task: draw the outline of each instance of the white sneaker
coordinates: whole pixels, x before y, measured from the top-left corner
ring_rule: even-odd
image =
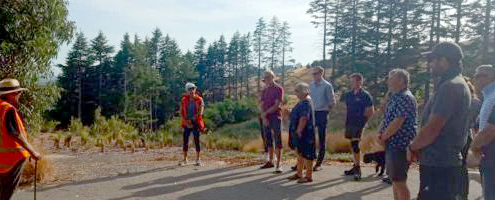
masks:
[[[283,173],[283,169],[281,167],[277,167],[275,171],[275,173],[279,174],[282,173]]]
[[[179,162],[179,166],[185,166],[189,163],[188,162],[187,160],[184,160]]]
[[[202,164],[201,160],[197,160],[196,162],[196,166],[202,166]]]

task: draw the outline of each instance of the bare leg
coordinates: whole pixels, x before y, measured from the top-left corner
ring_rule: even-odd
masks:
[[[308,160],[304,159],[306,168],[306,178],[312,179],[313,165],[313,160]]]
[[[276,166],[277,168],[280,167],[281,156],[281,152],[282,150],[277,148],[276,151],[277,161]]]
[[[396,200],[409,200],[410,198],[410,192],[407,186],[407,182],[405,181],[401,181],[399,182],[393,182],[393,187],[395,192],[393,193],[397,193]]]
[[[299,155],[297,161],[297,175],[300,177],[302,177],[303,173],[304,165],[304,161],[302,157],[302,156]]]
[[[273,147],[270,147],[269,150],[269,162],[272,163],[273,163],[274,153]]]

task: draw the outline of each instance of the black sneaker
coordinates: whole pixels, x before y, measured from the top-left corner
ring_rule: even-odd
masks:
[[[387,184],[392,185],[392,180],[391,182],[390,178],[386,177],[384,178],[382,178],[382,182],[386,183]]]
[[[361,179],[361,173],[360,166],[357,166],[355,169],[354,176],[354,180],[356,181],[360,181]]]
[[[297,165],[291,167],[292,171],[297,171]]]
[[[273,168],[274,167],[273,163],[269,162],[266,163],[266,164],[260,167],[260,169],[264,169]]]
[[[354,166],[349,170],[344,171],[344,174],[347,176],[354,175],[356,172],[356,166]]]

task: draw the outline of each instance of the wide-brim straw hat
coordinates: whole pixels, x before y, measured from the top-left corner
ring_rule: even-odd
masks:
[[[19,81],[15,79],[8,78],[6,79],[2,79],[4,80],[0,81],[0,95],[3,95],[16,92],[23,91],[27,91],[28,89],[20,87],[20,83]]]

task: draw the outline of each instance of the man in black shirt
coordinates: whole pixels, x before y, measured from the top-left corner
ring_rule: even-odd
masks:
[[[350,140],[352,153],[353,153],[354,165],[350,170],[345,171],[344,175],[354,175],[355,180],[361,180],[360,159],[360,154],[359,143],[364,128],[368,120],[374,113],[374,108],[371,95],[365,90],[362,87],[364,80],[362,74],[355,73],[350,76],[351,90],[345,94],[345,101],[347,108],[346,126],[345,137]]]

